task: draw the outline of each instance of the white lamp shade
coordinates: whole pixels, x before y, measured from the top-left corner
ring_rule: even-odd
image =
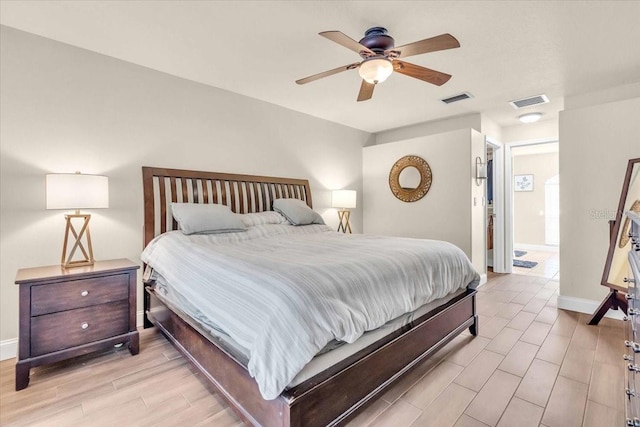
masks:
[[[356,207],[357,192],[354,190],[334,190],[332,193],[332,207],[335,208],[351,209]]]
[[[393,73],[393,65],[388,59],[382,58],[375,58],[366,60],[359,66],[359,74],[366,82],[373,84],[379,83],[384,81]]]
[[[108,177],[97,175],[75,174],[46,174],[46,209],[73,209],[77,210],[82,209],[109,208]]]

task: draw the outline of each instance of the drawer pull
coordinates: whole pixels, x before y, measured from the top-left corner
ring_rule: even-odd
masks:
[[[625,390],[625,394],[630,397],[634,397],[636,394],[635,390],[634,390],[627,388]]]
[[[89,326],[89,324],[85,322],[84,321],[81,325],[81,327],[83,330],[88,328]]]
[[[627,361],[632,361],[635,359],[630,355],[624,354],[623,357],[624,360]]]
[[[624,277],[623,280],[623,282],[628,283],[635,283],[635,280],[634,279],[630,279],[626,277]]]
[[[85,297],[88,296],[89,292],[86,290],[85,290],[81,292],[81,296]]]
[[[626,347],[630,347],[633,349],[634,353],[640,353],[640,344],[638,343],[626,340],[624,341]]]
[[[632,316],[640,314],[640,309],[633,308],[629,308],[627,312],[628,314],[628,315]]]
[[[639,366],[632,363],[629,363],[627,366],[628,370],[634,372],[638,372],[640,371],[640,367]]]

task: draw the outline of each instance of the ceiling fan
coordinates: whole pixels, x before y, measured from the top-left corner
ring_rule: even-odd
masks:
[[[444,34],[427,39],[395,47],[393,38],[387,34],[387,29],[380,27],[372,27],[365,32],[365,36],[358,42],[339,31],[326,31],[318,34],[356,52],[362,57],[362,61],[340,67],[297,80],[296,83],[302,85],[347,70],[358,69],[360,75],[363,79],[358,96],[357,101],[364,101],[371,98],[376,84],[384,81],[394,71],[430,83],[440,86],[450,79],[451,75],[403,61],[399,59],[415,55],[460,47],[458,40],[450,34]]]

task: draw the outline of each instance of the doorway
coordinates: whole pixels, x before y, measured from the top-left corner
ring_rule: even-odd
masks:
[[[486,156],[487,172],[486,199],[486,222],[487,238],[486,252],[487,268],[496,273],[511,273],[511,265],[506,263],[505,226],[505,200],[504,196],[505,192],[504,166],[505,152],[505,148],[503,144],[488,137],[486,140]]]
[[[545,141],[543,142],[513,144],[509,146],[509,156],[506,163],[511,188],[506,193],[510,214],[510,226],[506,231],[511,234],[507,239],[512,248],[508,255],[512,255],[512,273],[539,276],[551,279],[559,276],[559,199],[560,185],[558,175],[559,158],[557,141]]]

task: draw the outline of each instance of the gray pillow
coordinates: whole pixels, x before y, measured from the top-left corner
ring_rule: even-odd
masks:
[[[263,211],[254,213],[240,214],[239,216],[245,226],[248,227],[260,225],[273,224],[287,224],[287,219],[279,213],[274,211]]]
[[[321,216],[310,208],[308,206],[304,201],[297,199],[275,199],[273,202],[273,209],[283,215],[291,224],[296,225],[321,224],[325,224]]]
[[[238,215],[234,214],[228,206],[216,204],[180,203],[172,203],[171,206],[173,216],[179,224],[183,233],[188,235],[198,233],[207,234],[245,231],[246,228]]]

